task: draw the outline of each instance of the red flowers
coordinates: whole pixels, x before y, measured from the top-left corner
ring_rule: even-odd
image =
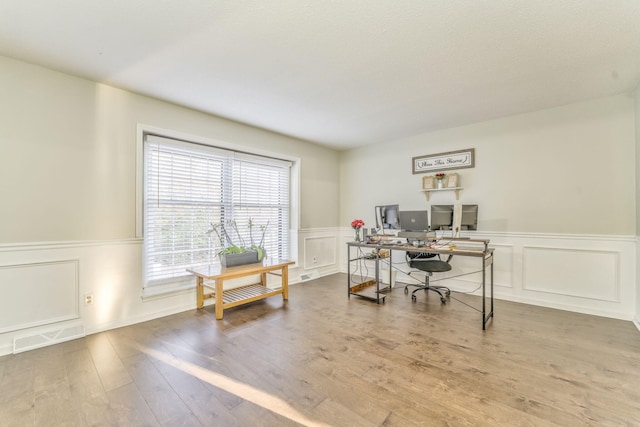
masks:
[[[351,227],[357,230],[358,229],[362,228],[365,224],[364,221],[358,219],[351,222]]]
[[[435,177],[440,180],[444,178],[445,176],[445,174],[443,173],[439,173],[435,174]]]

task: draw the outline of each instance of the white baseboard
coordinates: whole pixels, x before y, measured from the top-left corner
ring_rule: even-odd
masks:
[[[622,313],[614,311],[603,310],[589,307],[584,307],[556,302],[552,302],[530,298],[505,294],[495,293],[495,299],[508,301],[531,305],[579,313],[622,320],[629,321],[633,319],[633,313]]]
[[[635,318],[633,321],[634,324],[639,331],[640,331],[640,318]]]
[[[495,284],[494,289],[494,299],[550,308],[567,311],[591,315],[603,317],[612,318],[629,321],[633,319],[633,313],[626,314],[615,311],[603,310],[590,307],[583,307],[575,305],[558,302],[551,302],[525,296],[514,295],[508,292],[510,289]],[[441,284],[450,283],[452,284],[445,284],[454,292],[459,292],[481,297],[482,293],[481,289],[472,292],[468,292],[453,279],[444,282]],[[486,290],[487,298],[490,292],[488,283]],[[640,324],[634,319],[634,323],[640,328]],[[468,287],[468,283],[463,284]]]
[[[13,350],[13,344],[11,343],[12,344],[0,345],[0,356],[4,356],[7,355],[12,354]]]
[[[87,329],[86,334],[89,335],[128,326],[135,324],[168,316],[179,313],[196,309],[196,301],[194,300],[192,304],[188,304],[180,306],[172,307],[168,309],[137,316],[133,316],[119,321],[108,322],[96,325]]]

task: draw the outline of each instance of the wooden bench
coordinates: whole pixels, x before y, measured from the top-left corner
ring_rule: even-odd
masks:
[[[281,293],[284,301],[288,300],[288,266],[295,262],[284,260],[268,260],[258,263],[225,268],[218,264],[186,269],[197,277],[197,309],[204,308],[204,299],[215,298],[215,315],[218,320],[223,318],[223,310],[229,308],[266,298]],[[224,280],[235,279],[253,275],[260,275],[260,282],[231,289],[223,290]],[[271,289],[267,287],[267,274],[279,274],[281,278],[281,289]],[[216,281],[213,287],[204,281]],[[205,288],[213,292],[205,293]]]

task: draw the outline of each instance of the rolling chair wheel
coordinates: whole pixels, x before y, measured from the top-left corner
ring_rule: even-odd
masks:
[[[443,297],[441,297],[441,301],[442,303],[446,303],[446,299]]]
[[[415,302],[416,302],[417,298],[416,296],[412,294],[412,301]]]
[[[451,291],[449,290],[446,291],[446,296],[450,296],[451,295]]]
[[[408,294],[408,289],[406,286],[404,289],[404,293],[407,294]]]

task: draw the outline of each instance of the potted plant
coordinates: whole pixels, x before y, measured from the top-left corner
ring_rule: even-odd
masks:
[[[444,179],[446,175],[443,173],[437,173],[435,175],[437,186],[437,188],[444,188]]]
[[[239,230],[236,221],[231,220],[224,223],[211,224],[211,228],[206,233],[210,236],[214,233],[222,248],[217,254],[220,258],[221,264],[224,268],[229,267],[260,262],[266,257],[266,251],[263,245],[268,224],[260,226],[261,236],[259,243],[255,244],[253,230],[256,225],[250,217],[248,222],[249,236],[249,244],[246,243]],[[237,238],[237,243],[233,240]]]

